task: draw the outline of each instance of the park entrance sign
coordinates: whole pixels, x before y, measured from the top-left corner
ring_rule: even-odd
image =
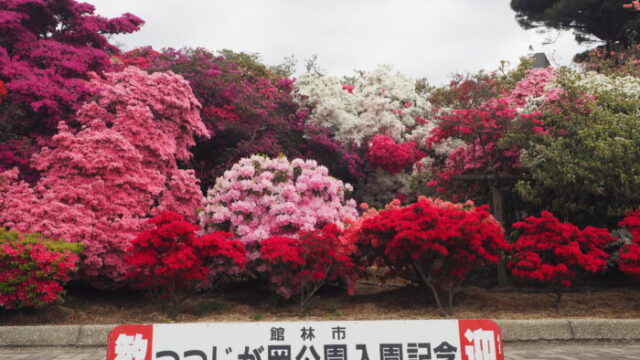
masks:
[[[417,320],[395,321],[264,322],[163,324],[145,325],[122,325],[115,328],[108,336],[107,349],[107,360],[504,360],[501,331],[495,322],[488,320]]]

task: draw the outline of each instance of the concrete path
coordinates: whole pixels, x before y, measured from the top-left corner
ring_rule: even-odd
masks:
[[[636,342],[632,343],[555,343],[536,342],[532,343],[509,343],[505,345],[505,352],[507,360],[640,360],[640,343]],[[105,360],[105,349],[101,347],[73,348],[69,347],[64,348],[59,347],[55,348],[0,348],[0,360]]]

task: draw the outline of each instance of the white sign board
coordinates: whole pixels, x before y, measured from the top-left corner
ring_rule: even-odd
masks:
[[[107,348],[107,360],[504,360],[502,338],[499,327],[492,320],[409,320],[401,321],[256,322],[240,323],[202,323],[135,325],[120,325],[109,334]]]

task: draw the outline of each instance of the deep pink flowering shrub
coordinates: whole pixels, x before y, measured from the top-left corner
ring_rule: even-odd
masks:
[[[373,137],[370,142],[367,157],[370,165],[374,168],[379,167],[392,174],[398,173],[404,169],[409,167],[427,155],[418,149],[417,143],[413,141],[398,143],[389,136],[378,134]]]
[[[9,95],[4,104],[0,98],[0,120],[9,132],[0,141],[11,150],[35,142],[38,136],[50,137],[55,132],[57,123],[61,120],[69,120],[91,93],[86,84],[90,71],[101,72],[110,69],[110,55],[118,52],[117,48],[109,43],[107,36],[114,34],[130,33],[139,29],[144,21],[128,13],[116,18],[110,19],[95,15],[93,5],[72,0],[0,0],[0,80],[6,84]],[[0,154],[0,171],[16,165],[24,165],[23,158],[24,154],[19,151],[5,151]],[[5,112],[2,107],[12,107],[19,111]],[[14,139],[14,143],[6,144],[7,139]]]
[[[329,223],[319,230],[300,231],[296,237],[278,236],[273,236],[260,241],[260,255],[265,268],[264,272],[268,277],[271,285],[277,293],[286,299],[293,298],[298,301],[300,314],[304,313],[308,304],[316,292],[328,281],[343,280],[347,285],[347,291],[352,296],[354,292],[356,276],[353,262],[343,249],[339,238],[341,231],[335,224]]]
[[[213,185],[216,178],[240,159],[258,153],[274,157],[283,154],[290,158],[314,159],[329,168],[332,175],[350,182],[362,175],[362,159],[336,140],[329,130],[310,125],[307,120],[308,112],[297,104],[292,98],[293,80],[256,75],[250,68],[265,67],[261,64],[237,64],[221,56],[216,55],[204,49],[166,50],[157,53],[150,48],[140,48],[118,57],[123,64],[134,64],[151,72],[169,70],[181,75],[190,83],[196,97],[202,105],[201,118],[206,125],[211,138],[201,140],[192,150],[194,156],[191,162],[204,189]]]
[[[132,282],[134,287],[144,290],[173,318],[180,312],[181,306],[185,298],[185,293],[196,288],[201,282],[208,278],[213,277],[220,279],[219,273],[212,273],[212,269],[220,273],[225,267],[243,266],[246,260],[245,255],[245,249],[242,243],[229,239],[233,234],[226,232],[217,232],[201,236],[195,236],[200,227],[185,221],[183,216],[170,211],[166,211],[148,221],[156,227],[138,235],[132,242],[126,259],[131,268],[127,276]]]
[[[208,191],[204,212],[200,212],[200,224],[207,232],[216,231],[231,231],[240,240],[249,245],[276,235],[294,237],[300,230],[309,231],[323,228],[326,224],[334,223],[342,228],[342,221],[347,218],[354,218],[358,215],[354,200],[347,200],[348,192],[352,190],[351,186],[329,176],[327,168],[320,166],[313,160],[295,159],[291,161],[284,157],[272,158],[255,155],[249,158],[242,159],[216,181],[215,186]],[[252,253],[250,257],[254,260],[258,254]]]
[[[42,307],[59,299],[64,293],[63,285],[70,280],[72,274],[77,270],[76,265],[78,258],[77,253],[81,252],[81,246],[61,240],[52,241],[38,234],[22,234],[12,231],[7,232],[0,228],[0,308],[11,309],[26,307]]]
[[[599,273],[605,269],[609,255],[605,250],[606,246],[617,240],[605,228],[588,227],[581,229],[570,223],[561,223],[551,212],[543,211],[539,217],[530,216],[512,225],[514,229],[522,232],[512,247],[512,255],[510,260],[507,264],[514,276],[549,286],[557,296],[557,304],[559,305],[563,289],[572,286],[574,278],[581,272]]]
[[[137,68],[128,68],[122,72],[106,74],[103,79],[95,75],[90,85],[97,93],[95,101],[84,105],[79,111],[77,120],[83,125],[79,131],[73,131],[62,121],[59,126],[59,133],[52,138],[52,147],[44,149],[33,158],[32,165],[43,174],[41,179],[33,186],[17,181],[17,169],[0,174],[0,225],[23,232],[39,232],[51,237],[61,237],[84,245],[80,268],[82,276],[89,279],[96,285],[105,285],[120,281],[128,268],[123,256],[131,240],[148,226],[145,220],[148,216],[163,210],[172,210],[192,221],[195,217],[195,209],[201,205],[202,194],[192,171],[178,169],[177,160],[188,160],[190,154],[187,148],[195,143],[194,136],[206,136],[206,130],[199,117],[199,105],[185,80],[171,73],[155,73],[151,75]]]

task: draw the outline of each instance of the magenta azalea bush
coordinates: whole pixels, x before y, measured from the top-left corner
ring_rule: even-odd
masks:
[[[202,196],[193,171],[179,169],[176,162],[190,158],[189,146],[194,145],[194,136],[206,136],[207,132],[199,116],[199,105],[185,80],[171,73],[157,73],[150,75],[140,69],[128,68],[121,72],[106,74],[104,78],[94,76],[90,86],[97,94],[95,101],[86,104],[79,110],[77,120],[83,125],[80,131],[71,130],[64,121],[59,124],[59,133],[52,138],[52,147],[44,149],[32,159],[32,165],[43,174],[41,178],[34,186],[18,181],[18,169],[0,173],[0,226],[23,232],[38,232],[53,238],[64,238],[84,245],[84,252],[81,257],[80,273],[95,285],[102,286],[119,282],[128,271],[124,255],[132,239],[148,227],[146,220],[150,215],[169,210],[182,214],[188,219],[195,220],[195,211],[201,204]]]
[[[268,71],[264,65],[256,61],[234,63],[231,58],[220,56],[202,48],[177,50],[169,49],[158,52],[147,47],[136,49],[118,56],[117,60],[123,64],[132,64],[151,72],[170,70],[181,75],[189,82],[198,101],[202,104],[201,117],[211,138],[200,140],[192,150],[194,156],[191,160],[191,164],[202,184],[204,190],[214,185],[215,179],[241,159],[258,153],[275,157],[282,153],[289,158],[312,159],[329,168],[332,175],[350,183],[362,176],[362,159],[336,138],[330,129],[310,124],[308,109],[299,106],[292,97],[294,80],[278,77]]]
[[[242,159],[216,181],[215,186],[208,191],[204,209],[200,214],[200,224],[207,232],[220,231],[231,231],[238,239],[247,244],[251,244],[276,235],[295,237],[299,230],[308,231],[319,229],[330,223],[334,223],[341,227],[344,219],[358,217],[355,201],[347,199],[348,193],[352,190],[352,186],[330,176],[326,167],[319,166],[316,161],[299,159],[289,160],[285,157],[271,158],[256,155]],[[254,259],[258,254],[249,254]]]
[[[138,30],[143,23],[141,19],[128,13],[116,18],[108,19],[94,14],[95,6],[72,0],[0,0],[0,82],[4,82],[8,93],[6,102],[0,101],[0,122],[3,126],[0,132],[0,172],[18,164],[23,171],[28,169],[28,159],[36,148],[36,142],[45,141],[56,132],[58,121],[68,120],[91,94],[91,89],[87,86],[88,72],[104,72],[111,68],[110,56],[119,52],[118,48],[110,44],[107,37],[114,34],[130,33]]]

